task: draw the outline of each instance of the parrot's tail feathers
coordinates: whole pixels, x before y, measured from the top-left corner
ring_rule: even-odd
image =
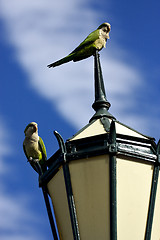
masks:
[[[61,59],[55,62],[48,65],[47,66],[48,68],[55,67],[68,62],[73,60],[73,54],[72,54],[68,55],[68,56]]]

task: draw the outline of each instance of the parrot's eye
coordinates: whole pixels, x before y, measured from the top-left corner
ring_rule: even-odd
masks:
[[[107,33],[109,30],[108,26],[107,28],[104,28],[103,31]]]
[[[36,126],[34,125],[32,125],[30,126],[32,130],[36,131]]]

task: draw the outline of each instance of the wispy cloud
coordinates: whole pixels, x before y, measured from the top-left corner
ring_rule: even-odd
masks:
[[[37,0],[36,1],[26,0],[22,1],[18,0],[13,1],[9,0],[1,0],[1,14],[6,23],[8,30],[8,36],[10,43],[12,43],[16,50],[16,56],[17,60],[28,74],[31,86],[44,97],[50,100],[63,116],[78,128],[80,128],[87,123],[90,118],[93,114],[91,107],[93,100],[93,60],[92,58],[76,63],[69,63],[55,69],[47,69],[46,65],[51,62],[56,60],[73,50],[88,34],[91,31],[98,27],[98,12],[87,8],[87,2],[70,0],[66,2],[65,1]],[[102,63],[104,79],[107,79],[107,90],[112,101],[113,112],[118,112],[123,120],[123,114],[135,100],[134,96],[136,89],[141,82],[142,77],[140,71],[131,66],[121,58],[123,53],[119,45],[115,45],[117,56],[114,49],[114,58],[111,51],[103,50],[102,57]],[[113,50],[112,40],[108,40],[108,44]],[[129,96],[130,101],[126,100]],[[112,31],[111,36],[112,39]]]
[[[7,126],[6,126],[3,118],[1,116],[0,119],[0,175],[5,173],[7,170],[6,164],[4,160],[4,158],[10,154],[11,154],[12,150],[12,149],[9,143],[10,135],[8,131],[8,130]]]
[[[0,212],[1,216],[3,216],[0,221],[0,236],[5,235],[6,232],[14,234],[15,232],[19,234],[23,233],[32,232],[33,232],[34,227],[31,227],[34,222],[38,221],[29,210],[29,206],[27,206],[27,202],[29,202],[29,198],[26,196],[21,196],[22,194],[18,196],[14,196],[6,193],[3,191],[1,191],[0,196]]]
[[[5,123],[4,118],[0,117],[0,217],[1,215],[0,222],[0,239],[7,240],[11,240],[9,239],[16,240],[21,239],[25,240],[26,239],[30,240],[37,239],[44,239],[41,232],[41,236],[35,229],[36,225],[40,226],[43,224],[43,220],[39,218],[41,216],[33,215],[31,210],[30,205],[33,199],[25,193],[14,193],[14,196],[10,191],[10,187],[13,188],[13,186],[8,186],[7,182],[7,178],[10,178],[11,174],[11,170],[8,161],[5,160],[14,153],[10,143],[12,139],[8,129]]]

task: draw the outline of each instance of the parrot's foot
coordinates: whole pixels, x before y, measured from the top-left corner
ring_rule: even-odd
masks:
[[[39,162],[39,159],[34,159],[31,157],[29,157],[28,162],[33,163]]]
[[[31,157],[30,156],[27,162],[32,162],[33,158]]]

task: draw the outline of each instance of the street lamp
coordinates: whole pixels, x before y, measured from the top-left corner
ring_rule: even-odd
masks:
[[[39,183],[43,190],[52,230],[54,239],[58,239],[56,231],[55,223],[49,200],[51,199],[59,235],[60,239],[65,240],[99,240],[160,240],[160,195],[159,170],[160,160],[159,156],[160,152],[160,144],[156,144],[154,138],[149,137],[142,134],[116,120],[108,111],[111,104],[107,100],[104,85],[98,52],[96,51],[94,56],[95,74],[95,101],[93,105],[95,113],[87,125],[72,137],[65,142],[58,132],[54,132],[59,144],[59,149],[48,161],[48,169],[44,174],[40,174]]]

